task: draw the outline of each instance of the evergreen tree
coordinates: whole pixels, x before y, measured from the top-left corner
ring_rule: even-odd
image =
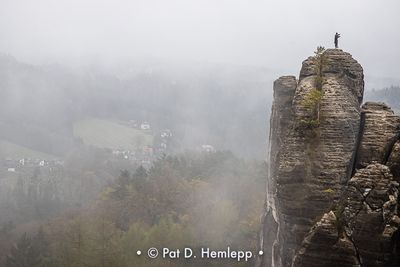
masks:
[[[35,236],[33,237],[32,242],[32,252],[38,260],[38,266],[44,267],[47,266],[51,266],[51,263],[49,250],[49,246],[48,242],[47,237],[42,227],[40,227],[40,228]]]
[[[7,257],[6,262],[6,267],[27,267],[40,266],[40,257],[35,251],[32,246],[32,240],[25,232],[19,239],[16,245],[12,248],[10,253]]]

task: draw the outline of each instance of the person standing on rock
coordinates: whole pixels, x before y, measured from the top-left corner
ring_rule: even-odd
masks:
[[[341,37],[339,33],[336,32],[334,39],[335,48],[338,48],[338,39]]]

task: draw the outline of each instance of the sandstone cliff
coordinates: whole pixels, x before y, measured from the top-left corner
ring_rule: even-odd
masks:
[[[257,266],[302,266],[306,267],[319,266],[400,266],[399,257],[400,244],[398,227],[400,220],[397,214],[398,192],[400,177],[400,117],[396,116],[390,108],[382,103],[366,103],[361,107],[364,89],[363,70],[361,66],[350,54],[338,49],[328,49],[304,61],[298,81],[294,76],[284,76],[274,82],[274,102],[272,106],[269,155],[270,168],[267,186],[267,198],[260,237],[260,246],[265,252],[258,260]]]

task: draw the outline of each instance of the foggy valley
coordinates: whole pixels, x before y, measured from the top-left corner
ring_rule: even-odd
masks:
[[[400,6],[393,0],[384,4],[371,1],[337,1],[327,8],[315,0],[271,2],[173,0],[163,1],[27,1],[0,0],[0,266],[280,266],[329,266],[313,262],[314,248],[313,229],[334,210],[335,216],[351,208],[340,202],[354,177],[361,177],[371,163],[391,173],[390,189],[379,205],[397,196],[400,169],[400,122],[396,116],[400,114],[399,20],[396,12]],[[223,250],[252,252],[250,260],[197,258],[162,258],[163,247],[174,251],[185,248]],[[397,227],[391,240],[390,265],[368,265],[368,255],[358,266],[399,266]],[[347,179],[325,167],[327,159],[332,160],[332,166],[349,175]],[[341,32],[339,49],[333,49],[333,34]],[[323,93],[310,96],[302,91],[311,87]],[[356,243],[340,224],[339,233]],[[149,248],[156,248],[159,254],[152,258]],[[334,131],[341,131],[337,140],[331,140]],[[293,231],[293,236],[284,236],[284,231]],[[371,101],[386,103],[361,105]],[[384,156],[382,161],[369,155]],[[315,113],[304,115],[308,109]]]

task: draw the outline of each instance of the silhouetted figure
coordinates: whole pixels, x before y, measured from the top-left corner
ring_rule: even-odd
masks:
[[[338,39],[341,37],[339,33],[336,32],[334,39],[335,48],[338,48]]]

